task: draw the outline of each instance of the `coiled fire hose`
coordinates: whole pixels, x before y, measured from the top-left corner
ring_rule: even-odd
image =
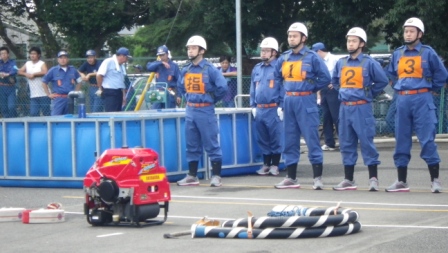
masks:
[[[339,206],[327,208],[307,208],[295,206],[276,206],[272,211],[267,214],[272,217],[262,217],[256,218],[248,211],[248,218],[225,221],[221,227],[205,226],[198,224],[194,224],[191,228],[192,238],[208,237],[221,238],[262,239],[285,239],[308,238],[339,236],[356,233],[361,230],[361,225],[358,221],[359,216],[358,213],[349,209],[339,209]],[[278,211],[282,209],[287,211]]]

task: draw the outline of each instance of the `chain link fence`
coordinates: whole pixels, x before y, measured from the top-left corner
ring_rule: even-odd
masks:
[[[379,96],[373,103],[374,113],[376,120],[376,130],[377,136],[394,136],[394,109],[395,103],[394,98],[394,91],[389,85],[385,90],[385,94]],[[26,78],[18,75],[16,86],[16,109],[18,117],[26,117],[30,115],[30,93]],[[433,93],[434,98],[434,102],[437,108],[437,116],[439,120],[436,127],[438,133],[448,133],[448,111],[446,98],[447,89],[443,88],[440,93]],[[237,94],[237,82],[236,78],[228,78],[230,101],[236,101],[237,106],[240,99],[242,107],[250,107],[249,93],[250,89],[250,76],[243,76],[242,81],[242,94]],[[155,61],[154,57],[149,58],[135,58],[132,62],[127,65],[128,74],[131,84],[140,78],[140,80],[147,78],[143,71],[148,61]],[[77,68],[86,60],[84,59],[70,59],[70,64]],[[217,107],[234,107],[234,103],[227,103],[228,101],[222,101],[217,104]],[[57,59],[49,59],[45,60],[49,69],[57,64]],[[83,82],[82,89],[87,95],[89,85]],[[20,68],[24,65],[25,61],[17,61],[17,67]],[[90,102],[87,98],[86,103],[87,112],[90,112]],[[41,116],[49,114],[49,112],[42,112]],[[6,101],[0,101],[0,103],[6,103]],[[128,111],[133,110],[132,107]],[[321,119],[322,121],[322,112]]]

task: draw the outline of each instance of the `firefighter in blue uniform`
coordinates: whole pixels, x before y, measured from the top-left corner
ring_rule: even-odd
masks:
[[[404,24],[404,46],[398,48],[393,54],[388,70],[390,74],[398,78],[394,88],[398,94],[396,102],[397,110],[396,114],[395,131],[396,144],[394,156],[394,161],[397,168],[398,176],[398,180],[385,190],[388,192],[406,192],[410,190],[407,181],[407,167],[411,158],[412,136],[413,129],[416,134],[422,149],[419,156],[427,163],[431,180],[431,191],[438,194],[442,190],[439,178],[439,167],[440,159],[437,150],[437,146],[434,141],[436,132],[435,124],[437,123],[436,110],[431,91],[438,91],[446,83],[447,75],[447,71],[437,54],[431,47],[422,44],[420,40],[425,31],[423,22],[419,19],[414,17],[407,20]]]
[[[262,61],[255,66],[252,72],[251,78],[250,97],[250,105],[252,108],[252,113],[255,120],[255,125],[257,136],[257,141],[263,154],[263,165],[256,173],[263,175],[271,174],[275,176],[279,174],[279,164],[283,147],[282,142],[283,125],[281,121],[283,120],[283,113],[282,109],[283,105],[284,92],[283,85],[274,82],[274,71],[277,60],[278,48],[278,44],[277,40],[271,37],[267,37],[260,44],[260,53]]]
[[[217,187],[221,186],[222,151],[218,141],[218,137],[219,129],[214,105],[224,97],[227,91],[227,82],[220,71],[210,63],[203,58],[207,47],[206,42],[204,38],[196,35],[191,37],[186,44],[188,57],[191,62],[182,69],[177,85],[178,92],[177,97],[178,103],[180,103],[181,97],[185,96],[186,102],[185,125],[186,147],[186,153],[189,170],[188,175],[183,179],[177,182],[178,186],[198,185],[199,181],[197,176],[198,164],[203,152],[203,147],[210,158],[213,174],[210,185],[213,187]]]
[[[302,134],[309,149],[308,157],[312,165],[314,182],[313,189],[319,190],[323,188],[322,180],[323,160],[323,154],[320,144],[318,131],[319,121],[319,110],[316,101],[316,92],[326,86],[332,81],[328,69],[322,59],[313,51],[309,49],[304,45],[308,35],[307,27],[303,24],[298,22],[291,25],[288,30],[288,42],[291,49],[282,54],[277,61],[274,75],[276,84],[283,84],[286,92],[284,100],[284,105],[283,109],[284,113],[285,143],[283,155],[285,163],[287,167],[287,177],[281,182],[275,185],[275,188],[299,188],[300,186],[296,177],[298,164],[300,155],[300,138]]]
[[[68,65],[69,61],[67,52],[63,50],[59,52],[57,56],[59,65],[52,67],[42,79],[43,85],[44,90],[48,97],[52,99],[51,111],[51,115],[63,115],[68,113],[68,98],[67,96],[70,91],[76,90],[80,90],[82,78],[76,68],[71,65]],[[52,91],[51,94],[48,85],[51,81],[51,89]]]
[[[346,36],[347,40],[347,48],[349,56],[342,58],[337,62],[333,76],[332,82],[336,89],[339,89],[339,99],[341,103],[339,114],[339,137],[340,147],[344,168],[345,179],[332,189],[337,190],[356,190],[357,188],[353,178],[354,168],[358,158],[358,154],[357,149],[359,140],[364,163],[368,167],[369,175],[369,191],[378,191],[378,178],[377,167],[380,162],[378,159],[379,155],[373,141],[375,134],[375,119],[373,113],[372,100],[381,93],[388,83],[388,79],[384,71],[379,63],[371,57],[361,53],[367,42],[367,37],[365,32],[362,28],[354,27],[348,31]]]
[[[156,102],[152,104],[151,109],[176,108],[176,99],[175,94],[177,85],[177,81],[179,76],[179,66],[170,59],[169,49],[164,45],[157,48],[157,55],[160,59],[160,60],[148,63],[146,67],[148,71],[152,72],[156,72],[156,78],[157,82],[162,82],[167,83],[168,87],[162,87],[167,89],[169,89],[165,91],[167,95],[165,103]]]

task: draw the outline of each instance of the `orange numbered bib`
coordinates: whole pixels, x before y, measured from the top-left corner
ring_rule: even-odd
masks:
[[[205,85],[202,80],[202,73],[186,73],[185,76],[184,81],[184,85],[187,93],[205,94]]]
[[[302,71],[302,61],[298,61],[292,62],[285,61],[282,65],[282,75],[285,81],[291,81],[300,82],[306,79],[306,71]]]
[[[422,78],[423,76],[422,61],[421,56],[404,56],[400,58],[398,66],[398,75],[399,79],[406,78]]]
[[[341,88],[348,88],[361,89],[363,88],[363,84],[362,67],[353,67],[345,66],[342,68],[340,80]]]

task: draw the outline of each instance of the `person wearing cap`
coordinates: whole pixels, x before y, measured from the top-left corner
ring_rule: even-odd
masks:
[[[148,62],[146,67],[148,71],[156,73],[157,82],[163,82],[167,84],[167,87],[162,87],[169,90],[166,91],[167,96],[166,99],[166,103],[157,102],[152,104],[151,109],[176,108],[176,93],[177,81],[179,77],[179,68],[177,64],[171,60],[169,49],[164,45],[157,48],[157,52],[158,60],[153,62]]]
[[[288,188],[301,188],[296,176],[298,163],[300,156],[300,137],[303,136],[308,147],[308,157],[313,169],[313,189],[318,190],[323,189],[322,177],[323,165],[323,152],[321,148],[320,143],[318,128],[320,122],[319,115],[319,110],[316,101],[316,92],[326,86],[331,82],[331,76],[324,62],[316,53],[305,46],[306,41],[308,37],[308,31],[306,27],[303,23],[297,22],[291,25],[287,32],[288,38],[288,42],[290,49],[282,54],[277,61],[274,74],[276,84],[284,85],[285,94],[283,111],[284,117],[285,138],[283,155],[285,164],[287,168],[287,175],[285,179],[274,186],[279,189]]]
[[[425,32],[424,23],[418,18],[414,17],[406,20],[403,26],[404,31],[403,33],[404,45],[396,49],[392,55],[391,62],[388,68],[388,72],[399,79],[394,86],[395,91],[398,93],[396,103],[395,132],[396,144],[394,156],[394,162],[397,169],[398,179],[390,186],[386,188],[386,192],[409,192],[409,187],[407,181],[407,167],[410,161],[412,144],[412,134],[414,130],[421,146],[420,157],[425,161],[428,167],[431,181],[431,190],[434,194],[443,191],[439,179],[439,167],[440,159],[435,142],[436,129],[435,125],[437,121],[436,113],[437,109],[434,103],[431,91],[439,91],[445,84],[448,76],[447,71],[437,54],[430,46],[424,45],[420,41]]]
[[[113,56],[104,60],[101,64],[98,70],[96,77],[98,86],[100,90],[100,95],[103,100],[104,106],[106,112],[116,112],[121,111],[126,102],[126,89],[125,82],[126,72],[124,63],[128,62],[128,58],[131,58],[129,49],[122,47],[120,47]]]
[[[252,113],[255,120],[255,126],[257,137],[257,142],[263,154],[263,165],[256,173],[260,175],[272,175],[277,176],[279,173],[279,164],[283,147],[283,141],[282,137],[283,131],[283,109],[284,90],[283,85],[274,82],[274,72],[277,60],[278,52],[278,43],[276,39],[271,37],[267,37],[260,43],[260,55],[262,62],[255,65],[251,75],[250,98],[250,105],[252,108]]]
[[[338,133],[338,125],[339,111],[340,103],[338,99],[338,92],[330,82],[328,85],[321,90],[317,92],[317,104],[321,105],[323,116],[323,123],[324,145],[321,147],[323,151],[331,151],[335,150],[336,146],[335,147],[334,128]],[[328,69],[331,76],[332,76],[334,68],[338,59],[326,49],[325,45],[322,42],[314,43],[311,49],[319,55],[323,60],[325,64]]]
[[[51,112],[50,106],[51,100],[46,94],[44,89],[42,85],[42,77],[47,73],[48,69],[46,63],[40,59],[41,55],[41,49],[38,47],[31,47],[29,51],[29,55],[30,61],[28,61],[19,69],[18,74],[26,77],[28,82],[30,93],[30,116],[49,116]]]
[[[101,112],[104,110],[103,106],[103,102],[101,98],[96,95],[99,89],[96,78],[97,73],[100,66],[102,62],[96,59],[96,52],[93,50],[88,50],[85,55],[87,59],[79,68],[78,70],[81,76],[83,81],[88,84],[88,91],[90,112]]]
[[[209,186],[216,187],[221,186],[222,152],[218,139],[218,135],[219,131],[217,118],[215,114],[215,104],[223,98],[227,91],[227,83],[221,72],[204,58],[207,47],[206,41],[203,37],[195,35],[188,40],[186,45],[188,57],[191,62],[183,67],[180,74],[177,85],[177,102],[180,103],[181,97],[185,97],[186,101],[185,122],[186,150],[186,159],[188,163],[189,171],[185,178],[177,182],[178,186],[198,185],[199,181],[197,175],[199,161],[203,154],[203,149],[205,149],[211,162],[213,176]]]
[[[338,60],[333,74],[332,83],[335,88],[339,90],[339,99],[341,103],[339,114],[339,141],[344,169],[344,180],[332,188],[339,191],[346,190],[356,190],[357,186],[354,180],[354,170],[358,155],[357,148],[359,143],[364,163],[368,168],[369,176],[369,191],[378,191],[378,178],[377,167],[380,162],[378,159],[379,155],[373,141],[375,134],[375,119],[373,113],[373,109],[372,102],[375,97],[380,94],[387,85],[389,81],[381,65],[374,59],[367,54],[363,54],[363,50],[366,46],[367,40],[366,32],[361,27],[354,27],[349,30],[346,36],[347,44],[347,48],[349,55]]]
[[[3,118],[17,117],[16,104],[16,77],[18,69],[16,65],[16,61],[9,58],[9,49],[6,47],[0,47],[0,111]]]
[[[59,65],[53,67],[46,73],[42,79],[42,85],[46,94],[51,100],[51,115],[63,115],[68,113],[68,102],[69,98],[67,96],[70,91],[76,90],[80,90],[82,79],[79,73],[75,67],[69,64],[68,51],[62,50],[57,55],[58,59],[57,60]],[[51,91],[50,93],[49,85],[51,82]]]
[[[237,81],[235,77],[237,76],[237,68],[230,65],[231,60],[231,56],[220,56],[219,61],[221,66],[217,68],[220,70],[225,78],[226,78],[228,87],[228,91],[227,93],[222,100],[223,107],[234,108],[235,108],[235,104],[234,97],[236,96],[237,92]]]

